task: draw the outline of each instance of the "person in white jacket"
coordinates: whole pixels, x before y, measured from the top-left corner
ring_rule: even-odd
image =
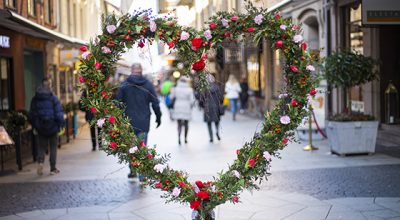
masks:
[[[226,96],[229,100],[229,101],[231,108],[231,112],[233,116],[233,119],[235,122],[236,118],[238,101],[240,95],[241,89],[240,85],[236,77],[232,74],[230,74],[227,82],[225,86],[225,90]]]
[[[179,79],[175,88],[171,92],[171,96],[174,101],[172,113],[172,118],[177,120],[178,126],[178,142],[181,146],[181,137],[182,127],[184,127],[184,140],[187,144],[187,139],[189,127],[189,120],[191,120],[192,114],[192,110],[195,99],[194,96],[194,92],[190,85],[190,79],[184,76]]]

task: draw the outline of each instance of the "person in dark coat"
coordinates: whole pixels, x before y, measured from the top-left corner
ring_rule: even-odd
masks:
[[[90,127],[90,131],[92,143],[92,151],[96,151],[96,147],[97,145],[100,150],[101,144],[101,138],[100,136],[101,128],[95,125],[91,125],[90,123],[93,119],[94,118],[94,114],[89,110],[85,108],[79,102],[80,110],[85,112],[85,118],[87,122],[88,122]],[[86,92],[85,90],[82,94],[82,97],[86,97]],[[96,130],[97,132],[97,137],[96,134]]]
[[[208,75],[208,81],[210,82],[210,86],[209,91],[206,92],[203,96],[201,103],[202,106],[204,111],[204,120],[207,124],[211,143],[213,142],[213,134],[212,123],[214,122],[216,129],[216,136],[218,140],[220,140],[219,129],[220,116],[223,114],[222,111],[223,95],[222,91],[218,84],[215,82],[215,78],[211,75]]]
[[[45,153],[48,148],[50,148],[50,175],[56,174],[60,172],[56,167],[57,146],[58,136],[59,131],[65,126],[64,113],[59,99],[55,96],[51,90],[50,83],[49,79],[44,79],[41,86],[39,86],[34,97],[32,98],[29,114],[29,120],[34,130],[38,135],[38,149],[37,154],[38,166],[37,171],[38,175],[43,175],[43,165],[45,157]]]
[[[117,99],[125,104],[125,114],[130,120],[131,125],[136,135],[140,138],[147,144],[147,136],[149,131],[150,125],[150,118],[151,114],[150,109],[150,104],[156,116],[157,129],[161,123],[161,112],[157,95],[154,87],[150,81],[145,78],[142,74],[142,67],[140,63],[136,63],[131,66],[131,74],[126,81],[123,82],[117,92],[116,97]],[[134,177],[135,175],[131,166],[131,172],[127,177]]]
[[[247,109],[247,105],[249,96],[248,94],[249,88],[247,80],[244,76],[241,80],[240,85],[241,89],[240,98],[240,102],[241,112],[243,112]]]

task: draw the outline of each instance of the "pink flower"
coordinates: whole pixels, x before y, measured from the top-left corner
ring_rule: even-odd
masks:
[[[210,30],[206,30],[204,33],[205,38],[208,40],[212,39],[212,35]]]
[[[233,170],[232,172],[235,177],[240,178],[240,174],[237,170]]]
[[[111,34],[115,32],[116,28],[116,26],[114,25],[107,25],[106,29],[109,34]]]
[[[105,122],[105,119],[103,118],[101,118],[97,120],[97,123],[96,123],[99,128],[102,128]]]
[[[287,26],[283,24],[281,25],[280,26],[281,31],[282,30],[286,30],[287,28]]]
[[[293,41],[296,43],[298,43],[302,41],[303,39],[304,38],[300,35],[296,35],[293,37]]]
[[[180,37],[180,41],[187,40],[189,38],[190,34],[188,32],[184,31],[182,31]]]
[[[94,66],[96,70],[100,70],[102,66],[102,64],[100,62],[96,61],[94,65]]]
[[[129,153],[132,154],[137,153],[135,152],[139,149],[138,148],[137,146],[134,146],[129,149]]]
[[[181,189],[177,187],[175,187],[172,192],[172,196],[174,197],[178,197],[180,195],[181,191]]]
[[[287,93],[283,93],[278,96],[280,99],[287,97],[289,95]]]
[[[110,124],[114,124],[116,122],[116,118],[114,116],[110,116],[108,120]]]
[[[154,170],[159,173],[162,173],[166,167],[166,166],[162,164],[158,164],[154,166]]]
[[[285,115],[280,117],[280,122],[285,125],[289,124],[290,122],[291,121],[289,116]]]
[[[256,160],[254,159],[249,159],[248,162],[248,166],[250,167],[254,167],[256,162]]]
[[[312,71],[315,71],[315,67],[312,65],[307,65],[306,68],[306,70],[314,72]]]
[[[263,154],[263,156],[265,159],[265,160],[269,161],[271,158],[271,156],[269,152],[265,151]]]
[[[298,72],[299,71],[297,67],[293,65],[291,65],[290,68],[291,71],[294,72]]]
[[[263,15],[261,14],[257,14],[259,15],[255,16],[254,21],[257,25],[260,25],[263,21]]]
[[[104,46],[101,48],[102,52],[102,53],[107,54],[111,53],[111,51],[109,47],[105,46]]]
[[[79,79],[80,83],[85,83],[85,78],[82,76],[80,76]]]
[[[231,19],[231,21],[236,22],[238,20],[238,16],[232,16]]]
[[[81,55],[84,60],[88,59],[91,55],[91,52],[89,51],[84,52],[82,55]]]
[[[152,20],[149,22],[150,30],[151,32],[155,32],[157,28],[157,24]]]
[[[239,197],[238,196],[234,196],[232,199],[233,204],[234,203],[238,203],[239,201]]]
[[[224,18],[220,20],[222,21],[221,22],[223,26],[227,28],[228,26],[229,28],[229,21]]]

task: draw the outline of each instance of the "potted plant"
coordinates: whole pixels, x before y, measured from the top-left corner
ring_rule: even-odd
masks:
[[[332,152],[340,155],[364,153],[374,153],[378,127],[378,122],[371,116],[358,112],[351,112],[350,89],[355,86],[360,86],[368,82],[378,79],[378,62],[370,57],[366,57],[354,51],[342,51],[334,53],[325,59],[323,67],[327,81],[334,88],[339,88],[343,89],[345,95],[344,99],[346,104],[342,113],[330,117],[328,122],[327,133],[329,144]]]

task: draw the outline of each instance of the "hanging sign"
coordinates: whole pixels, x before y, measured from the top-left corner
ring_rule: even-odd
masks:
[[[361,6],[362,4],[362,23],[366,25],[391,25],[395,24],[400,25],[400,7],[399,0],[363,0]]]
[[[5,48],[10,48],[10,38],[7,36],[0,35],[0,47]]]

